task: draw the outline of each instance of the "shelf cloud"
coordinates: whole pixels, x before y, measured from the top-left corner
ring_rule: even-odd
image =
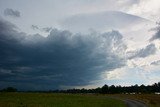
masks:
[[[32,35],[28,35],[24,33],[16,31],[15,26],[9,22],[0,19],[0,26],[3,30],[0,31],[0,59],[1,57],[0,64],[0,83],[1,83],[0,87],[4,87],[8,85],[14,85],[19,88],[23,88],[28,89],[44,89],[58,88],[61,86],[77,86],[77,85],[81,86],[90,84],[94,81],[101,79],[101,74],[106,71],[109,71],[114,69],[119,68],[125,65],[125,61],[123,56],[123,52],[125,52],[126,46],[123,40],[123,36],[117,31],[113,31],[104,33],[92,32],[88,34],[74,34],[69,31],[65,30],[64,31],[56,29],[53,29],[47,37],[44,37],[38,34]],[[34,83],[36,85],[34,88]]]

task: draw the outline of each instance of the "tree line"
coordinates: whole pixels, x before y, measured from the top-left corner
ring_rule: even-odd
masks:
[[[113,85],[109,86],[105,84],[104,86],[93,89],[76,89],[60,90],[55,90],[52,92],[56,92],[60,93],[58,92],[67,93],[94,93],[109,94],[118,94],[122,93],[126,94],[129,93],[127,94],[131,93],[133,94],[148,93],[156,93],[154,92],[160,93],[160,82],[159,82],[157,83],[156,83],[152,85],[146,85],[148,86],[143,85],[137,86],[139,85],[127,86],[123,86],[123,87],[119,85],[120,86],[117,86]]]
[[[30,92],[42,92],[57,93],[94,93],[109,94],[118,94],[122,93],[126,94],[129,93],[127,94],[131,93],[133,94],[148,93],[156,93],[154,92],[160,93],[160,82],[156,83],[152,84],[154,85],[146,85],[148,86],[143,85],[137,86],[139,85],[127,86],[123,86],[123,87],[119,85],[119,86],[112,85],[110,86],[105,84],[104,86],[93,89],[83,89],[85,88],[79,89],[73,89],[61,90],[57,90],[41,91],[27,91]],[[1,92],[16,92],[17,90],[18,89],[11,87],[7,87],[9,88],[2,89]]]

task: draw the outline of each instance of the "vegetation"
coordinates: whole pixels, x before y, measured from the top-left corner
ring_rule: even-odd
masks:
[[[8,87],[6,88],[1,90],[1,92],[16,92],[17,90],[17,89],[12,87]]]
[[[145,86],[146,85],[137,86],[139,85],[130,86],[126,87],[116,86],[113,85],[109,87],[110,86],[104,85],[101,89],[101,93],[109,94],[122,93],[138,93],[136,94],[141,93],[151,93],[160,92],[160,82],[158,83],[154,83],[156,84]]]
[[[115,99],[107,98],[107,97],[103,95],[83,94],[65,94],[41,93],[22,93],[18,92],[20,93],[0,93],[0,107],[125,107],[124,101],[123,103],[122,101]]]
[[[118,86],[110,85],[112,86],[104,85],[104,86],[100,88],[101,87],[94,89],[76,89],[60,90],[55,90],[50,92],[61,93],[94,93],[109,94],[119,94],[124,93],[122,94],[127,93],[125,94],[129,93],[133,93],[138,94],[143,93],[147,94],[145,93],[153,93],[157,92],[160,93],[160,82],[158,83],[154,83],[156,84],[146,86],[144,85],[139,86],[137,85],[131,86],[125,87],[127,86],[121,87],[123,86]]]

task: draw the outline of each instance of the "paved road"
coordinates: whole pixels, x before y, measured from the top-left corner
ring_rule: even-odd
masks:
[[[123,101],[126,103],[127,107],[147,107],[144,103],[133,100],[127,99]]]

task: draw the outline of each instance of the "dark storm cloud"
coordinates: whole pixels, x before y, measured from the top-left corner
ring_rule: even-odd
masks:
[[[19,11],[8,8],[4,10],[4,15],[6,16],[19,17],[20,17],[20,12]]]
[[[52,29],[52,27],[46,27],[41,29],[45,32],[50,32]]]
[[[31,28],[34,30],[38,30],[44,32],[49,32],[54,28],[50,27],[47,27],[41,28],[36,25],[32,25]]]
[[[110,32],[106,33],[99,33],[93,32],[87,35],[77,34],[73,34],[68,31],[64,31],[53,29],[47,37],[43,37],[39,34],[33,35],[27,35],[23,33],[20,33],[16,31],[14,26],[8,22],[0,20],[0,26],[3,30],[0,31],[0,76],[0,88],[12,85],[20,89],[48,89],[59,88],[62,86],[79,86],[88,85],[92,82],[100,79],[100,75],[105,71],[112,70],[121,67],[125,65],[125,61],[122,56],[121,58],[118,53],[123,52],[126,47],[122,40],[123,38],[119,32],[115,31]]]
[[[128,59],[140,58],[144,58],[150,56],[150,55],[154,55],[155,54],[157,49],[156,48],[154,44],[150,44],[148,45],[144,48],[134,51],[131,51],[127,53],[128,57]]]
[[[160,60],[158,60],[153,62],[152,61],[151,65],[160,65]]]
[[[158,39],[160,39],[160,23],[156,23],[159,25],[157,27],[152,30],[155,30],[156,32],[150,40],[151,41]]]
[[[39,30],[39,27],[37,25],[33,25],[30,27],[34,30]]]

